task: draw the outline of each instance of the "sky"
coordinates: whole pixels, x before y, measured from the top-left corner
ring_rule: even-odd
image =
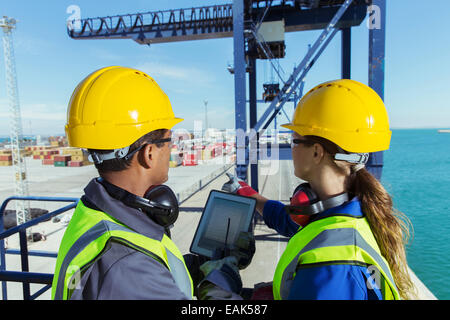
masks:
[[[71,14],[66,11],[72,4],[79,7],[82,18],[182,8],[227,3],[232,1],[132,0],[126,1],[50,0],[34,1],[16,0],[0,2],[0,15],[18,19],[17,28],[13,34],[19,95],[24,135],[34,134],[49,135],[64,134],[67,107],[72,91],[82,79],[96,69],[111,65],[119,65],[140,69],[153,77],[170,98],[175,115],[186,120],[174,127],[191,130],[196,120],[203,121],[205,117],[204,100],[208,101],[208,126],[222,129],[234,129],[234,78],[226,69],[228,64],[233,62],[233,38],[168,43],[145,46],[128,39],[106,40],[73,40],[67,35],[66,20]],[[433,1],[433,7],[418,0],[387,0],[385,82],[385,102],[390,119],[391,128],[450,128],[450,37],[447,23],[450,19],[450,2],[446,0]],[[338,33],[306,77],[304,93],[319,83],[340,78],[341,38]],[[352,28],[352,78],[368,84],[368,29],[365,20],[360,26]],[[314,43],[321,31],[286,32],[286,58],[278,60],[288,76],[306,53],[308,45]],[[6,91],[3,52],[0,48],[0,135],[10,135],[10,115]],[[262,96],[262,83],[272,80],[269,62],[259,60],[257,64],[258,84],[258,97]],[[285,105],[286,113],[290,116],[295,108],[292,102]],[[260,116],[268,105],[258,104],[258,113]],[[278,118],[277,124],[286,123],[288,119],[283,115]]]

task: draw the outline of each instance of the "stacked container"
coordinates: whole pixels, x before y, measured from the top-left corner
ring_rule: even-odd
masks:
[[[0,153],[0,166],[11,166],[12,164],[12,157],[11,150],[1,150]]]
[[[170,158],[169,167],[174,168],[172,167],[176,167],[182,164],[183,154],[181,153],[177,150],[172,150],[170,156]]]
[[[68,166],[69,161],[71,160],[71,156],[69,155],[55,155],[53,158],[54,162],[54,166],[57,167],[64,167]]]
[[[198,164],[198,159],[197,152],[195,151],[189,151],[184,153],[182,165],[185,166],[194,166]]]
[[[0,151],[0,166],[11,166],[12,164],[12,151],[9,149],[3,149],[1,150]],[[20,152],[20,153],[22,157],[30,156],[32,152],[26,147],[25,149],[21,149]]]
[[[88,159],[88,157],[87,153],[83,152],[83,150],[78,148],[62,148],[61,150],[63,155],[69,156],[70,158],[68,161],[67,166],[72,167],[79,167],[87,165],[92,164]]]

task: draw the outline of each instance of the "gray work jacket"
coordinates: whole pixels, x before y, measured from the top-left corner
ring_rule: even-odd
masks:
[[[189,299],[178,287],[170,271],[162,264],[149,256],[118,243],[110,242],[106,252],[83,274],[80,284],[71,296],[71,300],[98,299],[108,299],[123,300],[127,299],[140,300],[154,300],[161,299],[172,300]],[[120,201],[111,197],[99,182],[94,179],[85,187],[84,204],[89,207],[105,212],[137,232],[154,239],[161,240],[164,233],[164,228],[153,221],[139,210],[127,206]]]

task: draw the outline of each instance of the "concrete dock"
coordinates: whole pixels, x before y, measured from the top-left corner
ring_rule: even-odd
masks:
[[[182,208],[200,208],[193,211],[182,211],[175,225],[171,231],[173,240],[183,254],[188,253],[191,242],[201,215],[201,211],[211,190],[220,190],[223,184],[229,180],[224,172],[234,172],[234,166],[223,159],[219,159],[212,163],[191,167],[178,167],[169,169],[169,179],[167,183],[179,197]],[[83,189],[89,180],[97,175],[94,166],[75,168],[69,168],[39,167],[41,161],[33,160],[27,161],[30,185],[30,195],[80,197],[83,193]],[[241,272],[241,277],[245,288],[253,288],[256,283],[272,281],[276,265],[286,246],[288,240],[263,224],[257,224],[255,228],[256,250],[251,265]],[[268,198],[288,203],[293,190],[302,181],[293,175],[293,168],[291,160],[284,160],[271,163],[260,164],[259,190],[262,195]],[[46,241],[40,241],[29,245],[29,250],[41,250],[57,252],[62,237],[71,212],[62,215],[62,221],[57,223],[45,222],[33,228],[34,232],[44,232],[47,236]],[[29,257],[30,272],[54,273],[55,258]],[[0,191],[0,201],[13,194],[12,183],[8,181],[6,171],[0,170],[0,186],[12,185],[9,189],[3,187]],[[22,285],[18,283],[8,283],[8,299],[22,299]],[[6,255],[7,270],[13,270],[20,271],[20,256],[14,255]],[[415,283],[419,287],[420,299],[436,299],[414,274]],[[8,239],[8,248],[18,248],[18,236],[13,236]],[[50,290],[42,295],[37,299],[50,299]],[[43,286],[32,284],[31,289],[32,294]],[[273,175],[261,174],[261,171],[267,172],[269,166],[272,171],[278,173]],[[50,204],[48,209],[55,209],[58,204]]]

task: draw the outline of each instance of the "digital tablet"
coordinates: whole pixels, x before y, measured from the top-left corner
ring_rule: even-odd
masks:
[[[215,190],[212,190],[209,195],[191,245],[190,252],[210,258],[213,258],[216,249],[233,249],[233,245],[237,239],[241,231],[249,231],[250,226],[256,205],[256,199],[237,195]]]

